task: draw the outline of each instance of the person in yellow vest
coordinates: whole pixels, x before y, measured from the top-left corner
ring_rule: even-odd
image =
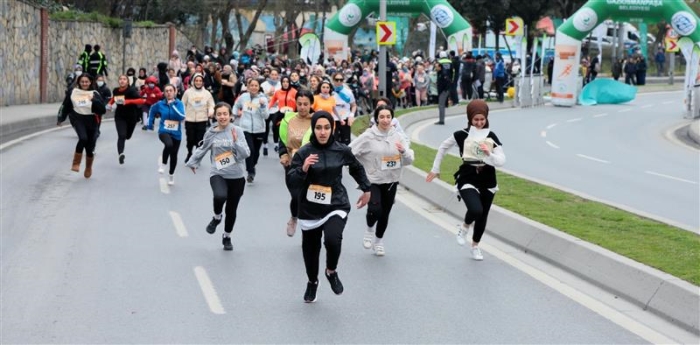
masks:
[[[90,55],[89,62],[89,67],[88,72],[95,78],[100,75],[108,76],[107,67],[107,60],[105,56],[101,51],[100,45],[94,45],[94,52]]]

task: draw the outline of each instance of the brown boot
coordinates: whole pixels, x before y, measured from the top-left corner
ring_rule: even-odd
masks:
[[[77,172],[79,172],[80,165],[82,158],[82,153],[74,153],[74,155],[71,170]]]
[[[86,167],[84,173],[84,177],[86,178],[90,178],[92,174],[92,167],[94,159],[94,155],[93,157],[87,156],[86,159]]]

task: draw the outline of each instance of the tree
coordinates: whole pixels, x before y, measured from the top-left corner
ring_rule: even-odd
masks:
[[[487,27],[486,22],[489,22],[488,28],[496,34],[496,50],[500,47],[498,34],[505,28],[505,20],[511,16],[511,2],[516,2],[509,0],[462,0],[454,2],[453,6],[455,10],[463,15],[477,31],[485,35]]]
[[[589,0],[552,0],[552,14],[560,18],[569,18],[585,4]]]
[[[241,11],[242,0],[236,0],[235,12],[235,16],[238,30],[239,34],[239,41],[237,47],[242,48],[246,47],[251,36],[255,28],[257,22],[262,12],[265,8],[269,0],[258,0],[257,5],[253,18],[250,22],[250,24],[244,34],[242,24],[242,15]]]

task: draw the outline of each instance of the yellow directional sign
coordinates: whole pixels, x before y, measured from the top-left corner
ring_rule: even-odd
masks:
[[[680,47],[678,44],[678,38],[668,37],[669,36],[665,37],[665,42],[666,52],[670,53],[674,53],[680,51]]]
[[[380,21],[376,23],[376,37],[378,45],[396,45],[396,22],[390,21]]]
[[[505,35],[512,36],[524,36],[524,22],[522,18],[518,17],[507,18],[505,24]]]

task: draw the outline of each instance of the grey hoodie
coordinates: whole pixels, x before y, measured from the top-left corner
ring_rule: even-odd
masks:
[[[349,146],[356,157],[364,167],[369,180],[373,184],[382,184],[398,182],[401,173],[402,167],[413,164],[414,156],[414,152],[410,147],[410,143],[404,135],[398,131],[392,126],[388,132],[382,132],[376,125],[367,130],[354,140],[353,140]],[[401,155],[396,147],[396,142],[401,142],[404,148],[404,153]]]
[[[186,166],[192,168],[198,168],[202,159],[207,152],[210,152],[211,166],[210,176],[221,176],[226,179],[233,179],[242,178],[246,176],[245,164],[245,160],[250,154],[250,150],[247,144],[243,130],[240,127],[230,124],[223,130],[219,130],[217,126],[211,127],[205,134],[202,145],[196,149]],[[234,143],[233,139],[232,130],[236,130],[237,139]]]

